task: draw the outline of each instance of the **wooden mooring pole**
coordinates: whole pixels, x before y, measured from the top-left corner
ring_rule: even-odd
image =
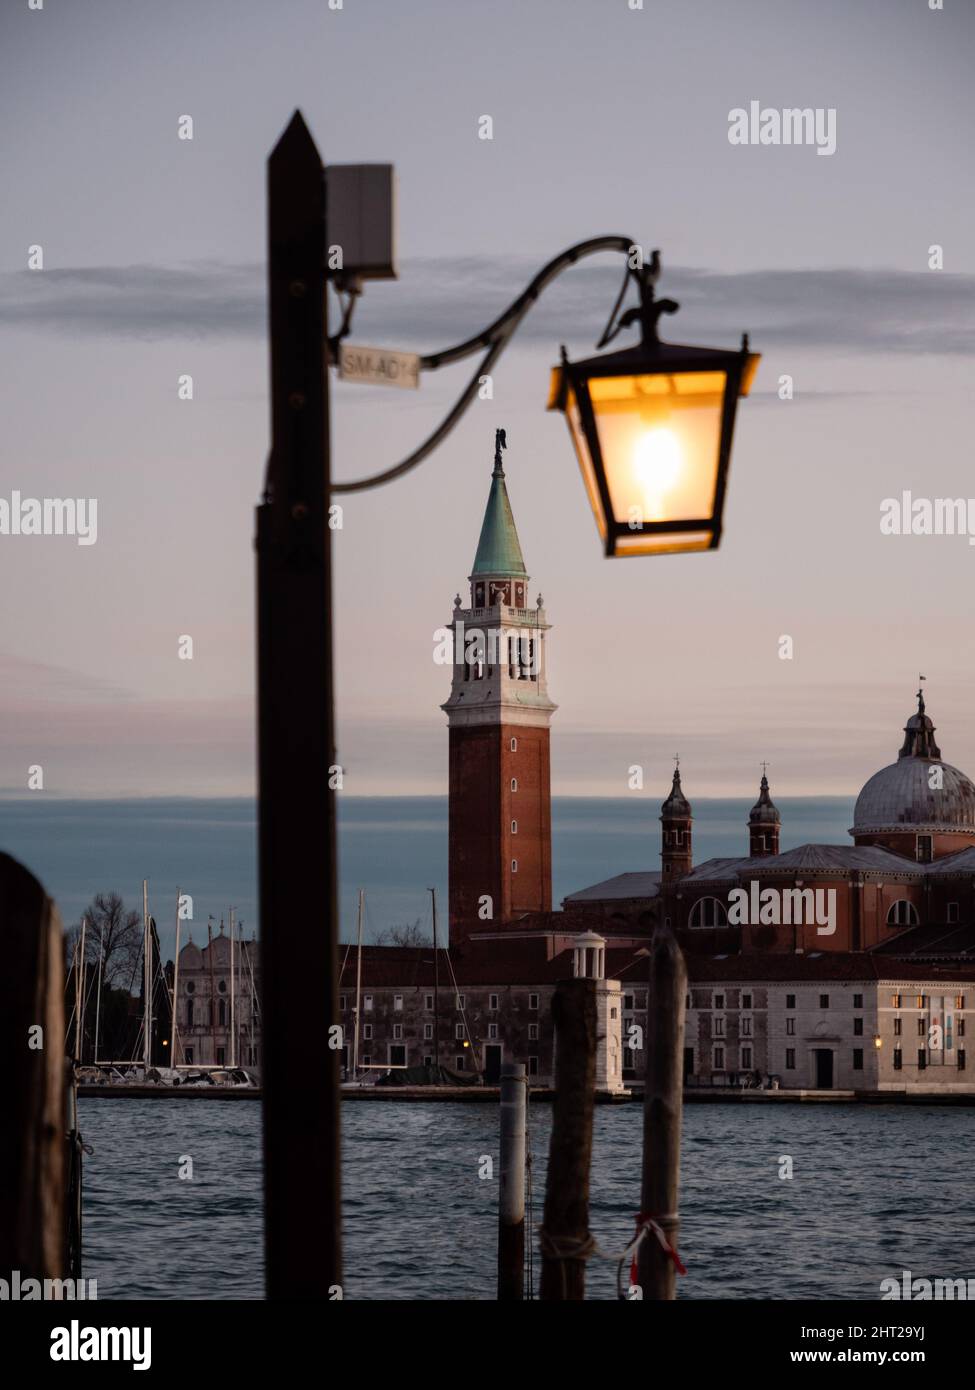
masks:
[[[18,1270],[22,1279],[62,1279],[67,1275],[66,1216],[66,1085],[64,995],[64,944],[59,913],[37,880],[24,867],[8,856],[0,853],[0,1031],[0,1051],[6,1075],[3,1140],[0,1144],[0,1277],[9,1280],[13,1271]]]
[[[670,1245],[676,1249],[679,1226],[678,1205],[683,1075],[683,1055],[687,975],[684,958],[670,927],[657,927],[651,948],[647,1022],[647,1061],[644,1112],[641,1214],[657,1223]],[[638,1252],[638,1282],[644,1300],[666,1301],[675,1299],[676,1266],[652,1230],[644,1237]]]
[[[524,1295],[526,1114],[527,1104],[527,1081],[525,1065],[520,1063],[503,1064],[500,1080],[500,1178],[498,1256],[498,1301],[521,1300]]]
[[[596,1044],[596,980],[579,978],[559,983],[552,1001],[552,1014],[555,1027],[556,1072],[541,1248],[542,1252],[541,1300],[574,1301],[584,1300],[586,1260],[591,1242],[588,1219]]]
[[[329,1045],[331,1024],[338,1023],[335,798],[341,777],[334,754],[329,499],[330,487],[326,283],[326,180],[321,158],[301,114],[296,112],[268,160],[268,237],[272,439],[263,504],[257,509],[258,766],[266,1288],[269,1299],[328,1300],[330,1287],[341,1284],[339,1134],[340,1050]]]

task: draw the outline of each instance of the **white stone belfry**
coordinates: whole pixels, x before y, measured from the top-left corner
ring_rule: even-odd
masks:
[[[605,939],[594,932],[588,931],[576,936],[573,945],[573,974],[575,978],[590,978],[596,980],[597,1038],[595,1086],[597,1091],[618,1093],[624,1091],[622,1076],[622,989],[620,980],[605,980]]]

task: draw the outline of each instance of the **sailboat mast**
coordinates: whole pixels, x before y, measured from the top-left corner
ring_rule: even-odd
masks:
[[[363,915],[364,893],[360,887],[358,898],[357,939],[357,964],[354,1021],[353,1062],[353,1080],[357,1079],[359,1060],[361,977]]]
[[[144,950],[144,971],[143,990],[144,994],[143,1027],[143,1058],[144,1068],[148,1070],[150,1063],[150,1023],[149,1010],[150,976],[149,926],[148,907],[148,881],[144,878],[143,883]]]
[[[235,927],[235,908],[231,907],[229,913],[230,945],[230,1062],[231,1068],[235,1068],[237,1064],[237,1055],[235,1024],[235,951],[234,943]]]
[[[86,925],[87,919],[83,917],[81,926],[80,943],[76,964],[75,981],[76,986],[75,1023],[75,1037],[74,1056],[76,1063],[81,1063],[82,1029],[82,1015],[84,1011],[84,958]]]
[[[170,1043],[171,1065],[175,1068],[178,1064],[178,1038],[177,1015],[180,921],[181,890],[177,887],[174,969],[171,1005],[171,1032]]]
[[[104,953],[104,920],[100,925],[99,960],[98,964],[97,987],[93,1061],[96,1066],[98,1062],[99,1035],[100,1027],[100,1004],[102,985]]]
[[[437,935],[436,897],[435,888],[431,888],[432,914],[433,947],[434,967],[434,1028],[435,1050],[435,1064],[438,1085],[441,1079],[440,1066],[440,1025],[439,1002],[439,959]]]

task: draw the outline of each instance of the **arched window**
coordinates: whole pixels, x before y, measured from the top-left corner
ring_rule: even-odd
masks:
[[[218,1008],[218,1017],[219,1025],[225,1026],[226,1022],[226,1001],[220,998]]]
[[[694,928],[705,928],[722,927],[727,925],[727,914],[724,904],[714,897],[706,897],[698,900],[693,906],[689,918],[689,927]]]
[[[893,903],[888,912],[886,920],[888,926],[918,926],[919,919],[916,907],[909,900],[901,899]]]
[[[516,834],[518,830],[518,825],[516,820],[511,820],[511,834]]]
[[[511,864],[511,872],[513,873],[517,872],[518,866],[517,860],[512,859]]]
[[[510,785],[511,792],[517,792],[518,788],[517,779],[512,777]]]
[[[517,738],[512,737],[510,741],[510,751],[513,752],[517,751]]]

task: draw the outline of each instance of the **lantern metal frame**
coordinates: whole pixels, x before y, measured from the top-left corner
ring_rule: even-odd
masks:
[[[554,369],[549,408],[567,413],[570,396],[575,400],[589,458],[578,458],[607,557],[680,552],[680,534],[708,532],[711,542],[698,550],[717,549],[722,535],[724,505],[738,399],[749,392],[761,355],[750,351],[747,333],[743,335],[740,350],[727,350],[666,343],[659,339],[658,322],[662,315],[676,312],[680,305],[670,299],[655,299],[654,286],[661,270],[659,252],[654,252],[649,266],[629,267],[619,296],[598,347],[610,342],[622,328],[639,322],[642,341],[632,348],[571,362],[563,345],[560,365]],[[589,381],[619,377],[674,376],[706,372],[722,373],[724,382],[713,507],[709,517],[661,521],[621,522],[615,518],[597,419],[589,388]],[[674,535],[675,545],[648,550],[620,549],[620,542],[634,536]],[[640,304],[616,319],[620,304],[631,279],[638,285]],[[579,448],[576,432],[569,427],[578,454]]]

